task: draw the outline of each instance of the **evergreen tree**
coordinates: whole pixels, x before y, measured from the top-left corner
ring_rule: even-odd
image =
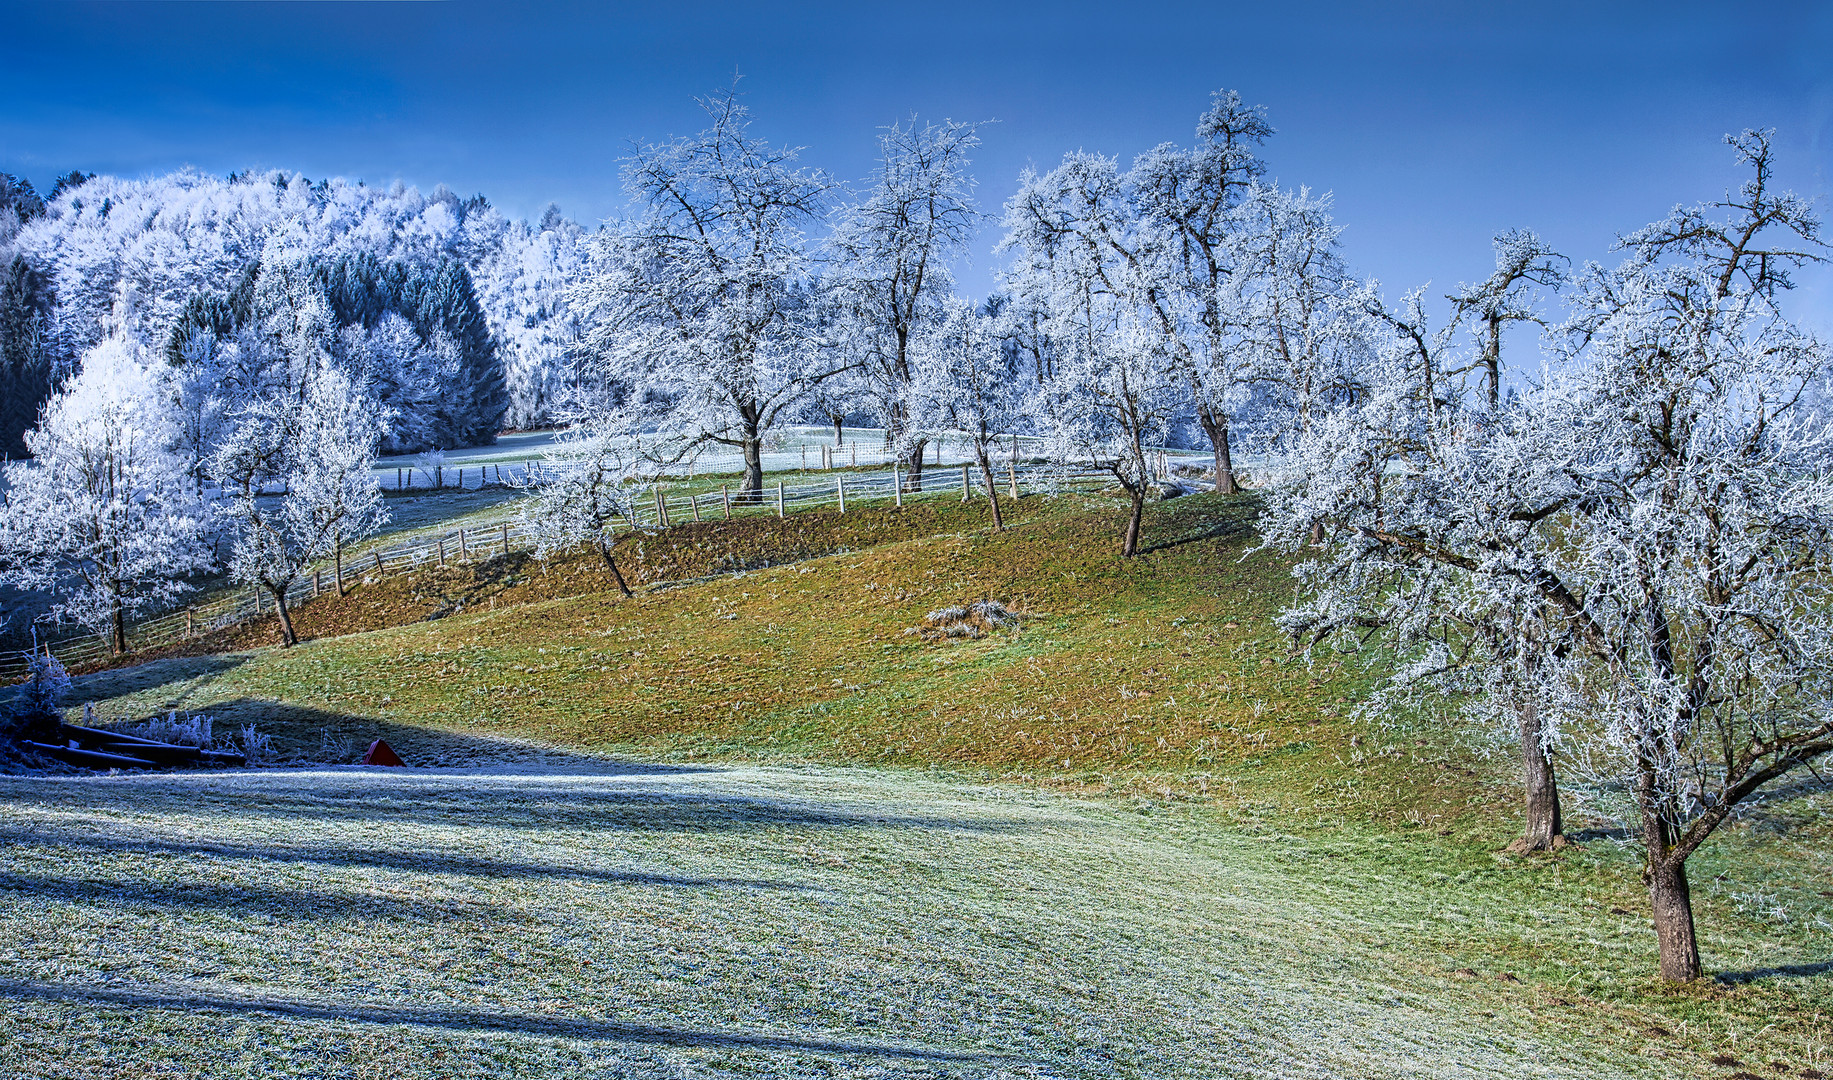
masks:
[[[54,300],[49,282],[22,256],[16,255],[0,266],[0,455],[16,458],[28,455],[23,434],[37,422],[39,411],[52,392],[52,357],[48,342]]]

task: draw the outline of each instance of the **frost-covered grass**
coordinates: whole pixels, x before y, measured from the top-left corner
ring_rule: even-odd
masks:
[[[415,764],[467,767],[512,757],[532,767],[565,768],[571,753],[613,754],[685,767],[704,762],[889,767],[1082,795],[1110,812],[1175,804],[1204,843],[1236,844],[1290,877],[1281,890],[1325,889],[1341,908],[1359,908],[1367,954],[1410,978],[1536,996],[1556,1030],[1585,1032],[1587,1049],[1624,1055],[1667,1039],[1693,1052],[1748,1056],[1755,1032],[1778,1046],[1767,1058],[1823,1069],[1833,1030],[1833,872],[1827,863],[1833,798],[1799,787],[1743,816],[1695,858],[1693,872],[1706,967],[1726,980],[1675,992],[1653,980],[1654,946],[1634,851],[1600,834],[1595,808],[1570,791],[1568,828],[1591,839],[1555,857],[1514,860],[1496,854],[1520,829],[1512,748],[1453,725],[1357,723],[1348,709],[1368,685],[1352,664],[1304,666],[1266,622],[1290,588],[1282,563],[1250,547],[1244,501],[1196,495],[1150,508],[1143,558],[1117,558],[1118,511],[1100,499],[1023,500],[1004,534],[988,531],[980,504],[749,520],[741,526],[686,526],[646,540],[625,571],[658,587],[625,601],[592,557],[525,566],[433,572],[323,606],[328,614],[375,604],[385,630],[320,639],[297,649],[166,661],[78,678],[74,701],[97,700],[107,720],[184,708],[271,733],[280,762],[347,760],[379,734]],[[975,638],[905,634],[927,614],[983,600],[1010,603],[1024,618]],[[733,559],[798,560],[742,574],[714,574]]]
[[[1202,811],[1138,808],[877,771],[757,768],[627,769],[582,759],[552,771],[282,771],[0,782],[6,842],[0,855],[0,1073],[24,1076],[689,1076],[1596,1077],[1692,1073],[1697,1059],[1643,1056],[1635,1039],[1598,1037],[1610,1025],[1492,972],[1460,980],[1417,953],[1400,924],[1440,903],[1434,888],[1397,876],[1350,846],[1215,828]]]

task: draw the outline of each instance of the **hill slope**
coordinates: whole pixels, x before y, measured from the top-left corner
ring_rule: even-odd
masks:
[[[1307,667],[1289,655],[1267,620],[1290,588],[1282,562],[1252,549],[1248,501],[1199,495],[1153,507],[1144,558],[1117,558],[1118,510],[1100,499],[1025,500],[1006,533],[987,531],[976,507],[793,515],[736,531],[688,525],[619,550],[651,588],[626,601],[593,559],[486,563],[367,586],[348,599],[307,605],[324,629],[385,627],[280,650],[166,661],[80,679],[79,690],[113,716],[179,707],[263,726],[293,760],[345,760],[372,737],[386,736],[412,763],[456,765],[619,755],[675,765],[740,761],[876,767],[860,784],[890,768],[1054,787],[1129,813],[1186,815],[1191,829],[1247,852],[1304,852],[1284,864],[1289,892],[1357,880],[1370,892],[1341,902],[1409,978],[1514,974],[1525,992],[1564,1002],[1546,1021],[1615,1052],[1665,1041],[1714,1052],[1763,1027],[1784,1063],[1810,1064],[1831,1035],[1825,957],[1833,944],[1824,796],[1805,790],[1757,809],[1697,858],[1702,945],[1724,983],[1675,992],[1652,983],[1652,945],[1634,853],[1593,828],[1594,841],[1553,859],[1505,860],[1494,854],[1518,828],[1511,752],[1468,731],[1420,722],[1371,725],[1345,716],[1365,686],[1356,665]],[[930,611],[990,597],[1022,613],[1020,624],[976,639],[910,633]],[[1573,829],[1599,825],[1576,789],[1568,813]]]

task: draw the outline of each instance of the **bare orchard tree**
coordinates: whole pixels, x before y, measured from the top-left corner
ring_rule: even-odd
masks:
[[[1138,298],[1153,319],[1187,382],[1199,425],[1213,446],[1215,491],[1226,493],[1238,491],[1231,449],[1232,414],[1245,398],[1247,377],[1231,344],[1231,331],[1240,324],[1227,305],[1231,285],[1244,271],[1235,248],[1241,228],[1258,223],[1237,210],[1267,168],[1256,151],[1274,132],[1260,106],[1248,106],[1236,91],[1217,91],[1197,124],[1195,145],[1188,149],[1165,144],[1141,156],[1125,176],[1125,187],[1138,225],[1130,237],[1116,230],[1103,235],[1121,257],[1138,265],[1145,287]]]
[[[269,593],[279,616],[283,646],[298,643],[287,596],[288,590],[317,558],[337,557],[343,546],[373,533],[386,519],[377,479],[368,466],[387,423],[384,412],[336,369],[322,368],[307,374],[298,400],[289,392],[246,403],[211,459],[211,472],[229,499],[228,513],[237,533],[229,564],[234,579]],[[277,484],[282,492],[267,492]]]
[[[1360,388],[1361,372],[1376,347],[1377,331],[1357,301],[1358,293],[1342,262],[1329,196],[1314,197],[1305,189],[1292,190],[1254,184],[1241,199],[1233,242],[1236,272],[1217,288],[1228,325],[1227,340],[1238,380],[1256,387],[1256,435],[1263,450],[1275,453],[1310,428],[1315,417],[1351,399]]]
[[[912,415],[914,389],[920,377],[912,351],[918,336],[940,317],[954,285],[948,263],[963,251],[980,218],[972,197],[974,182],[967,172],[970,154],[979,144],[974,125],[950,121],[920,126],[915,121],[891,126],[881,137],[880,175],[868,196],[844,210],[828,242],[832,284],[840,311],[836,324],[846,353],[858,361],[865,398],[886,423],[888,444],[907,462],[912,490],[920,490],[926,436]]]
[[[594,243],[593,266],[572,297],[591,323],[587,339],[601,383],[629,388],[630,400],[650,407],[655,424],[692,442],[737,448],[745,464],[741,498],[762,499],[762,441],[777,422],[790,418],[809,389],[845,366],[820,347],[815,306],[808,285],[811,263],[802,229],[820,216],[830,184],[823,176],[796,167],[796,150],[771,146],[748,135],[749,117],[733,92],[702,102],[712,125],[697,135],[639,148],[625,161],[624,178],[638,215],[599,234]]]
[[[1494,693],[1527,697],[1572,770],[1623,792],[1642,841],[1662,977],[1688,981],[1702,973],[1685,862],[1740,805],[1833,750],[1833,432],[1808,406],[1807,388],[1825,378],[1829,351],[1790,323],[1778,304],[1791,268],[1822,257],[1818,223],[1803,200],[1770,190],[1768,137],[1748,132],[1732,141],[1754,178],[1721,203],[1681,211],[1625,239],[1631,257],[1614,271],[1592,267],[1582,276],[1557,366],[1495,414],[1473,409],[1454,425],[1428,390],[1378,390],[1373,399],[1392,403],[1315,440],[1403,451],[1363,455],[1356,483],[1328,481],[1322,460],[1279,499],[1268,532],[1290,548],[1304,517],[1323,511],[1340,542],[1301,570],[1310,600],[1288,619],[1324,628],[1352,623],[1385,581],[1355,562],[1412,563],[1448,583],[1426,598],[1473,613],[1470,635],[1443,634],[1418,665],[1496,674]],[[1515,613],[1507,645],[1457,650],[1510,610]],[[1420,378],[1413,354],[1403,348],[1381,385],[1400,388]]]
[[[634,532],[633,495],[646,482],[654,482],[653,464],[639,447],[638,433],[627,413],[609,408],[590,410],[558,435],[547,451],[543,467],[524,482],[533,496],[523,501],[519,519],[535,540],[537,557],[543,559],[588,543],[597,551],[624,597],[634,595],[614,558],[616,523],[625,522]]]
[[[168,370],[135,340],[111,336],[86,352],[80,372],[46,403],[39,425],[24,435],[34,459],[5,464],[5,513],[0,518],[0,581],[20,588],[49,590],[56,598],[50,616],[72,619],[106,636],[116,655],[128,650],[127,618],[171,602],[190,590],[186,577],[211,565],[206,511],[198,497],[180,446],[181,433],[167,402],[174,389]]]
[[[939,318],[926,332],[917,347],[919,379],[916,389],[916,416],[925,427],[961,432],[966,437],[980,472],[996,529],[1005,527],[992,460],[998,435],[1015,430],[1023,413],[1023,382],[1014,370],[1015,350],[1007,350],[995,324],[995,316],[959,298],[950,299]]]
[[[1460,285],[1459,290],[1448,297],[1453,303],[1452,325],[1466,325],[1478,341],[1479,354],[1474,366],[1483,372],[1488,408],[1493,412],[1500,408],[1503,365],[1501,360],[1503,331],[1514,322],[1547,326],[1535,286],[1558,290],[1568,277],[1568,261],[1550,248],[1533,231],[1513,230],[1494,237],[1496,268],[1489,278],[1479,283]]]
[[[1053,372],[1033,398],[1032,415],[1058,462],[1087,461],[1113,474],[1130,500],[1130,514],[1121,545],[1124,557],[1137,554],[1144,505],[1154,473],[1148,446],[1165,441],[1175,416],[1189,407],[1188,383],[1146,295],[1158,287],[1144,262],[1127,257],[1125,237],[1133,232],[1134,220],[1116,164],[1100,155],[1071,154],[1058,169],[1042,176],[1027,172],[1006,209],[1007,234],[1001,246],[1017,255],[1009,273],[1011,290],[1042,311],[1043,335],[1050,342]]]

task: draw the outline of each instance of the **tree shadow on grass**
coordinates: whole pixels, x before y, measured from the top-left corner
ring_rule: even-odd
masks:
[[[166,882],[138,875],[119,881],[37,875],[0,873],[0,892],[62,903],[96,903],[186,911],[205,909],[342,922],[357,917],[423,922],[500,908],[460,898],[407,898],[331,890],[274,888],[245,882],[222,884]],[[661,888],[805,891],[810,887],[794,883],[730,877],[688,877],[631,870],[613,870],[433,854],[399,855],[384,852],[337,849],[272,848],[225,844],[118,840],[72,833],[22,834],[0,831],[5,843],[87,848],[108,853],[256,860],[364,869],[494,878],[579,880],[595,884]]]
[[[1148,520],[1148,527],[1154,535],[1163,530],[1172,534],[1140,546],[1140,555],[1147,555],[1203,540],[1217,539],[1238,540],[1254,535],[1258,501],[1236,498],[1219,506],[1207,499],[1199,509],[1193,501],[1192,510],[1201,512],[1180,512],[1166,515],[1170,520]]]
[[[204,823],[296,821],[304,827],[340,823],[452,829],[472,825],[493,830],[563,831],[569,835],[631,833],[719,834],[789,828],[844,829],[916,829],[998,834],[1025,827],[1023,822],[918,814],[827,804],[812,800],[634,784],[642,774],[616,772],[513,774],[366,768],[308,773],[285,770],[235,771],[212,776],[107,777],[92,785],[80,777],[33,783],[25,791],[36,809],[83,814],[118,802],[140,814],[151,813]],[[306,846],[211,844],[158,848],[317,861],[320,849]],[[0,828],[0,838],[55,843],[49,831]],[[83,830],[57,834],[80,844],[91,833]],[[126,846],[151,842],[136,838],[109,841]],[[461,868],[447,861],[454,872],[485,872]]]
[[[18,1001],[58,1001],[106,1007],[266,1014],[289,1018],[350,1023],[421,1026],[457,1031],[486,1031],[529,1036],[646,1045],[831,1054],[939,1062],[992,1062],[999,1055],[840,1039],[663,1026],[581,1018],[554,1017],[467,1009],[435,1009],[367,1004],[347,1001],[323,1002],[196,993],[176,988],[139,990],[0,980],[0,995]]]
[[[1741,985],[1768,978],[1813,977],[1833,973],[1833,962],[1818,962],[1806,964],[1786,965],[1751,969],[1737,972],[1722,972],[1714,976],[1715,981],[1729,985]]]
[[[172,701],[172,708],[184,708],[184,699],[221,675],[238,667],[254,658],[254,653],[231,653],[197,657],[186,657],[155,660],[129,667],[115,668],[74,677],[66,702],[75,703],[101,701],[184,682],[195,683]]]
[[[204,660],[170,660],[83,678],[70,697],[96,702],[97,724],[111,728],[172,709],[211,716],[216,739],[236,743],[247,726],[271,740],[268,764],[280,766],[354,765],[376,739],[385,740],[409,766],[432,768],[466,768],[515,767],[610,774],[656,774],[706,772],[706,766],[645,763],[565,749],[523,739],[409,723],[390,717],[312,708],[253,697],[197,702],[203,683],[128,708],[114,700],[121,696],[220,674],[247,660],[246,656],[210,658],[223,663],[209,667]],[[145,668],[160,668],[124,680]]]

